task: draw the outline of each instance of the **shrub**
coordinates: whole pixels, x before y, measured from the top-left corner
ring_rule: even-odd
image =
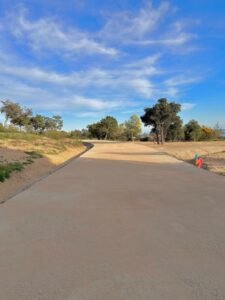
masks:
[[[198,122],[195,120],[191,120],[190,122],[185,125],[184,132],[185,136],[185,140],[190,141],[199,141],[201,138],[202,133],[202,129]]]
[[[23,164],[19,162],[12,162],[14,163],[0,164],[0,182],[4,182],[5,180],[5,179],[9,178],[11,173],[15,171],[21,171],[23,168]]]
[[[30,156],[30,157],[35,159],[38,158],[42,158],[43,156],[40,152],[34,151],[25,151],[26,154]]]
[[[60,131],[52,130],[48,130],[50,131],[46,131],[43,135],[49,138],[56,139],[56,140],[66,138],[68,137],[68,133],[65,131]]]

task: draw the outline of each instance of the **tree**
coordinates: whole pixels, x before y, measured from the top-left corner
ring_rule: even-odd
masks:
[[[116,136],[118,131],[118,124],[117,120],[113,117],[112,116],[108,116],[106,117],[100,121],[100,127],[101,133],[102,133],[105,140],[110,139],[115,139]]]
[[[103,134],[101,129],[101,125],[100,122],[96,122],[98,123],[94,123],[87,126],[88,130],[89,133],[92,138],[102,139],[103,138]]]
[[[52,117],[53,125],[54,123],[53,127],[54,125],[54,130],[61,130],[63,126],[63,122],[62,117],[58,115],[55,115]]]
[[[221,137],[223,133],[223,131],[220,125],[218,124],[220,123],[216,123],[216,124],[213,129],[214,133],[214,136],[216,139],[221,138]]]
[[[49,117],[45,117],[45,129],[48,130],[61,130],[63,126],[63,121],[61,117],[61,116],[56,115],[51,118]]]
[[[44,117],[41,115],[37,114],[37,115],[31,118],[30,122],[35,131],[42,132],[45,130],[45,117]]]
[[[123,140],[123,141],[127,140],[126,129],[126,127],[124,123],[122,123],[118,125],[117,135],[117,139],[119,140]]]
[[[133,140],[139,136],[141,132],[141,123],[140,118],[136,115],[135,114],[131,116],[129,120],[125,122],[125,133],[127,137],[128,140]]]
[[[6,127],[9,120],[11,122],[17,118],[22,114],[22,110],[21,106],[17,103],[13,103],[13,102],[9,100],[4,100],[6,101],[0,101],[2,102],[2,106],[0,110],[1,112],[5,114],[5,118],[4,127]]]
[[[190,120],[185,126],[184,132],[185,134],[185,140],[192,141],[196,141],[200,140],[202,133],[202,129],[198,122],[195,120]]]
[[[203,125],[201,129],[202,129],[201,141],[202,140],[210,140],[214,138],[214,130],[211,128],[207,126]]]
[[[101,139],[114,139],[117,137],[118,131],[118,124],[117,120],[113,117],[112,116],[108,116],[96,123],[91,124],[87,126],[88,130],[89,134],[90,132],[91,137]]]
[[[149,125],[153,127],[153,132],[155,132],[157,141],[158,144],[163,143],[164,143],[169,127],[175,122],[177,115],[180,111],[181,107],[181,105],[174,102],[168,102],[168,100],[164,98],[158,100],[158,101],[154,106],[149,108],[145,108],[145,113],[141,118],[141,119],[145,126],[149,126]]]
[[[177,116],[174,118],[174,122],[169,126],[167,133],[167,137],[165,138],[169,141],[176,141],[183,140],[184,138],[184,133],[183,122],[179,116]]]
[[[20,127],[21,130],[21,127],[29,126],[30,122],[32,115],[32,110],[29,108],[24,108],[26,109],[22,109],[16,114],[15,115],[11,120],[11,123],[15,125]]]

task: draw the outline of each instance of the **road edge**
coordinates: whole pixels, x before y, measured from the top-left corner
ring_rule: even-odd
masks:
[[[72,161],[77,159],[90,150],[94,147],[94,144],[89,142],[82,142],[82,143],[86,148],[86,149],[59,165],[54,168],[46,173],[38,177],[31,183],[18,190],[12,195],[2,201],[0,201],[0,205],[2,205],[4,204],[13,198],[17,195],[28,189],[32,186],[46,178],[52,174],[63,168],[68,165]]]

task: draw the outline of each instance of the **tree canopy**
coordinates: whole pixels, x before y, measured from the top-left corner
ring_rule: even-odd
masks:
[[[202,134],[202,129],[198,122],[195,120],[191,120],[186,124],[184,129],[185,135],[185,139],[188,141],[198,141],[200,138]]]
[[[15,103],[9,100],[3,100],[5,101],[1,101],[2,105],[0,109],[0,112],[4,114],[5,115],[5,119],[4,126],[6,127],[9,121],[11,125],[17,126],[20,128],[24,127],[25,128],[31,127],[34,130],[38,132],[42,132],[46,130],[61,130],[63,126],[63,121],[61,117],[62,116],[57,115],[50,117],[43,116],[39,114],[38,114],[34,116],[33,115],[32,109],[28,108],[23,108],[19,103]]]
[[[125,134],[128,140],[132,140],[137,139],[141,132],[141,121],[139,117],[135,114],[131,116],[129,120],[125,122]]]
[[[159,99],[157,103],[153,106],[149,108],[145,108],[145,113],[141,118],[141,119],[145,126],[152,126],[153,130],[154,131],[156,135],[157,143],[164,143],[165,139],[167,136],[168,130],[172,124],[174,124],[178,119],[177,120],[177,115],[180,111],[181,109],[181,105],[177,103],[173,102],[168,102],[168,100],[164,98],[160,99]]]
[[[104,140],[111,139],[115,139],[117,134],[118,128],[118,123],[116,119],[114,117],[110,116],[106,116],[106,117],[102,119],[98,122],[90,125],[88,125],[88,130],[93,137],[100,139],[106,139]]]

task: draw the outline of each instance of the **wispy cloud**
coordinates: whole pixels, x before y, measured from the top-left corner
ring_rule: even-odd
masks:
[[[182,110],[188,110],[193,109],[196,105],[196,103],[190,103],[186,102],[188,103],[182,103],[181,106]]]
[[[158,23],[165,15],[170,9],[170,6],[168,2],[163,2],[155,9],[150,1],[145,7],[141,8],[138,12],[124,11],[111,15],[106,24],[101,32],[102,36],[108,39],[112,39],[113,38],[125,41],[131,41],[141,39],[148,34],[154,30],[158,24]]]
[[[167,1],[163,1],[157,6],[153,6],[152,2],[149,2],[138,11],[123,11],[110,16],[101,32],[102,37],[108,40],[118,40],[124,44],[135,44],[141,46],[152,46],[156,45],[169,46],[180,46],[185,44],[195,36],[194,34],[187,32],[183,23],[174,17],[173,22],[168,16],[175,15],[176,9]]]
[[[88,110],[94,114],[98,112],[106,111],[110,111],[119,107],[124,107],[122,106],[126,104],[118,100],[106,99],[87,97],[77,94],[71,91],[57,90],[51,90],[50,92],[48,88],[41,88],[32,86],[28,84],[23,83],[13,78],[5,77],[0,76],[0,80],[1,100],[6,99],[12,99],[19,102],[24,105],[30,105],[35,110],[58,110],[66,112],[73,112],[76,108],[80,113],[83,110],[87,111]]]
[[[24,8],[19,10],[19,12],[8,15],[8,21],[10,25],[11,23],[10,29],[13,35],[27,45],[28,45],[35,51],[39,51],[50,50],[56,53],[64,52],[71,55],[75,52],[90,54],[97,54],[95,53],[113,56],[117,55],[118,51],[113,48],[105,46],[103,43],[99,42],[92,37],[90,37],[88,33],[80,30],[77,28],[64,25],[58,20],[54,18],[43,18],[32,20],[28,18],[28,11]]]
[[[160,73],[160,70],[155,66],[156,62],[159,57],[157,54],[153,56],[150,56],[143,59],[137,60],[133,63],[121,65],[118,69],[116,68],[111,69],[93,68],[82,71],[67,73],[61,73],[44,69],[37,67],[24,67],[13,64],[6,64],[0,61],[1,73],[12,76],[12,77],[21,78],[27,81],[34,82],[50,83],[54,85],[62,85],[66,87],[71,87],[80,89],[82,88],[94,86],[100,88],[121,89],[128,88],[146,97],[151,97],[153,94],[154,87],[150,78]]]
[[[180,75],[170,78],[166,80],[165,81],[165,85],[172,87],[180,86],[181,85],[185,85],[193,83],[196,83],[202,80],[203,78],[203,76],[198,76],[194,75],[189,72],[188,72],[184,75]]]
[[[109,110],[113,108],[115,108],[121,106],[121,103],[118,101],[106,100],[90,98],[85,97],[81,96],[74,96],[70,101],[71,104],[76,106],[77,107],[82,107],[91,109],[99,111],[105,110]]]

